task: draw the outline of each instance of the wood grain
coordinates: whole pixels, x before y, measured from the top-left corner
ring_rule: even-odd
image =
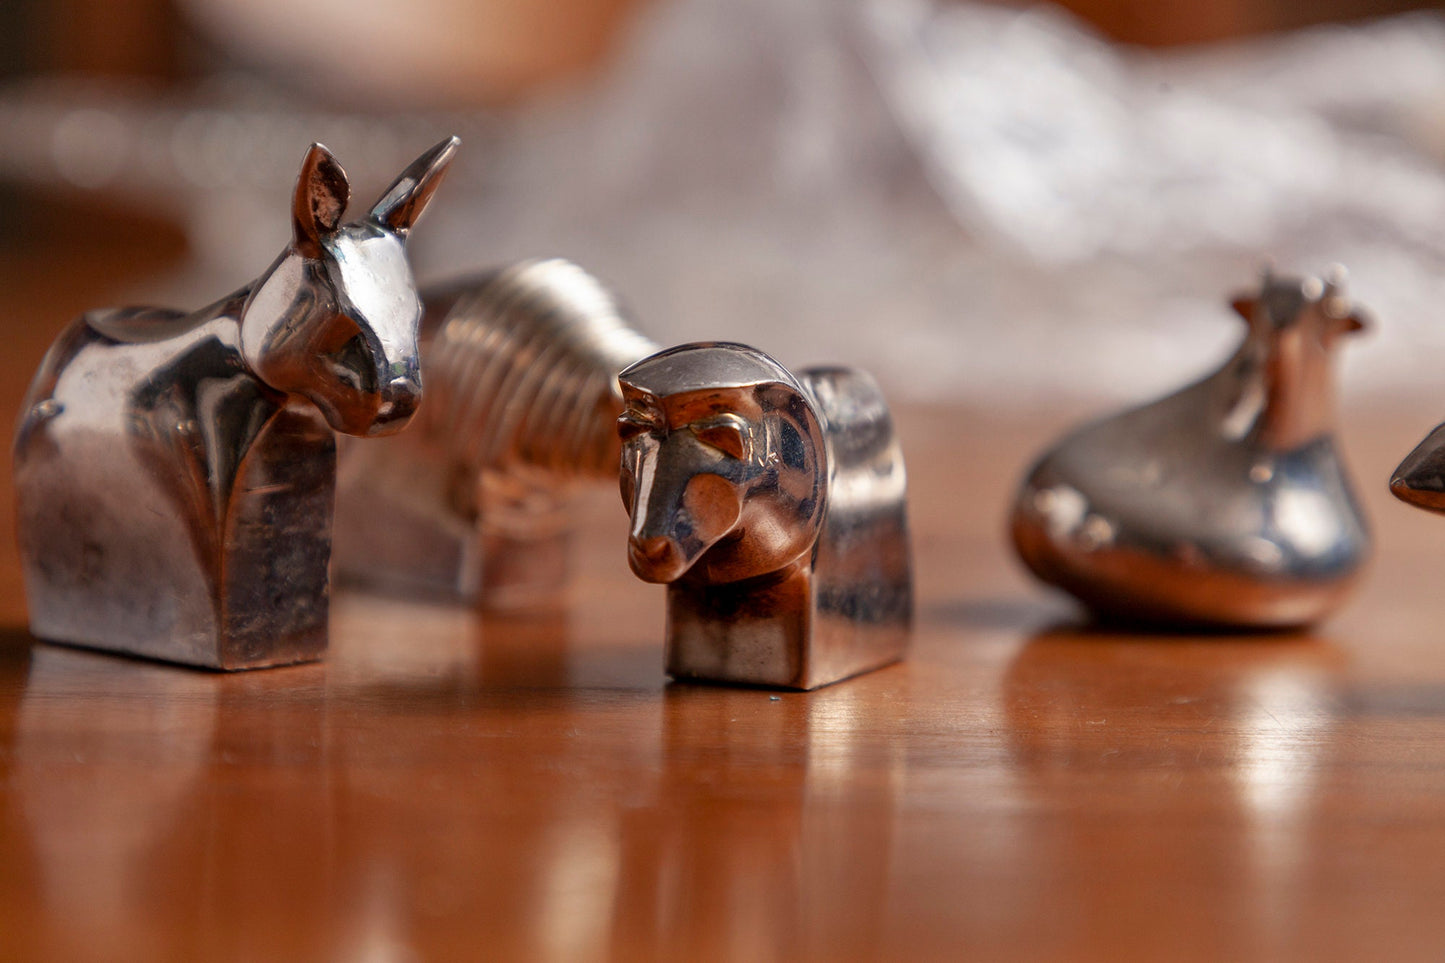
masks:
[[[1313,634],[1248,637],[1121,635],[1084,626],[1068,603],[1025,580],[1002,539],[1003,508],[1026,459],[1075,414],[912,409],[901,420],[910,463],[920,600],[914,653],[906,663],[810,694],[667,684],[661,669],[662,591],[632,579],[622,559],[623,512],[613,491],[590,497],[571,605],[533,618],[481,618],[460,610],[342,593],[336,604],[331,657],[323,664],[226,676],[35,644],[26,633],[8,515],[0,561],[0,921],[0,958],[21,960],[806,959],[1208,960],[1441,959],[1445,944],[1445,659],[1441,658],[1438,560],[1445,554],[1445,524],[1391,503],[1383,480],[1432,420],[1386,412],[1351,414],[1346,439],[1383,546],[1368,584],[1345,612]],[[60,315],[8,334],[15,349],[0,361],[6,424],[50,330],[122,276],[53,260],[54,285],[9,262],[7,318]]]

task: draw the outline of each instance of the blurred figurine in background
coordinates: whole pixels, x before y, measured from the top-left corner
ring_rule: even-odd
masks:
[[[629,325],[612,295],[592,275],[566,260],[554,259],[518,263],[475,279],[423,292],[426,306],[421,352],[428,396],[414,429],[384,443],[349,445],[341,455],[334,557],[336,577],[381,589],[475,602],[487,609],[533,608],[556,602],[566,585],[575,487],[579,482],[614,478],[620,452],[615,427],[622,405],[617,373],[658,348]]]
[[[1064,438],[1035,464],[1019,490],[1012,512],[1012,538],[1023,560],[1038,577],[1071,592],[1099,615],[1136,621],[1221,628],[1258,629],[1304,626],[1322,618],[1342,602],[1370,553],[1370,534],[1335,441],[1334,354],[1341,338],[1365,328],[1364,316],[1343,293],[1343,268],[1324,280],[1277,277],[1266,271],[1260,293],[1232,301],[1249,328],[1239,349],[1216,373],[1161,400],[1085,426]]]
[[[326,148],[313,144],[303,162],[293,200],[293,242],[255,282],[194,314],[150,307],[88,312],[65,330],[42,362],[23,406],[14,450],[18,525],[32,632],[41,638],[216,669],[245,669],[319,658],[328,639],[328,577],[335,464],[334,432],[370,437],[405,428],[422,393],[416,338],[422,311],[406,252],[407,236],[443,178],[458,143],[450,137],[409,166],[362,219],[342,224],[350,190],[345,172]]]
[[[1445,513],[1445,423],[1438,426],[1410,452],[1395,470],[1390,481],[1390,489],[1397,498],[1416,507],[1439,513]]]
[[[828,368],[805,370],[797,378],[761,351],[732,343],[699,343],[672,348],[636,363],[619,376],[626,407],[618,423],[623,443],[620,490],[630,513],[629,562],[640,579],[667,584],[666,670],[675,678],[811,689],[896,661],[904,656],[912,619],[912,583],[904,466],[887,405],[872,378],[859,370]]]

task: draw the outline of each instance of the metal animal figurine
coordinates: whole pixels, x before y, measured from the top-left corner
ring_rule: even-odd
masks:
[[[1167,398],[1079,428],[1047,452],[1031,469],[1019,490],[1012,511],[1012,538],[1021,558],[1038,577],[1071,592],[1099,615],[1127,620],[1216,628],[1261,629],[1303,626],[1323,617],[1343,601],[1371,551],[1368,528],[1335,441],[1334,355],[1341,338],[1365,327],[1364,315],[1344,296],[1342,268],[1327,280],[1265,276],[1259,294],[1232,301],[1249,328],[1240,348],[1218,371]]]
[[[42,362],[24,404],[14,446],[19,531],[32,632],[41,638],[211,668],[244,669],[318,658],[327,645],[328,570],[335,463],[333,432],[375,437],[402,429],[418,407],[421,385],[416,339],[421,310],[406,252],[406,238],[443,177],[458,144],[454,137],[428,151],[403,173],[363,218],[342,224],[350,190],[344,170],[323,146],[312,145],[302,165],[293,201],[294,238],[270,268],[251,284],[194,314],[155,308],[111,309],[85,314],[63,332]]]
[[[1395,470],[1389,483],[1392,494],[1403,501],[1431,512],[1445,513],[1445,423],[1438,426],[1410,452]]]
[[[658,347],[631,328],[611,294],[590,274],[566,260],[554,259],[518,263],[481,277],[424,292],[422,363],[429,397],[412,430],[382,443],[349,445],[341,454],[334,557],[336,577],[384,589],[473,601],[491,610],[535,607],[555,601],[566,583],[575,489],[580,482],[614,478],[620,452],[614,424],[623,407],[615,375],[627,365],[656,351]]]
[[[623,441],[621,492],[630,513],[629,563],[643,581],[667,584],[666,670],[675,678],[813,689],[903,658],[913,615],[904,464],[886,403],[873,380],[861,371],[836,368],[807,369],[795,377],[770,357],[748,346],[701,342],[672,348],[636,363],[619,375],[626,408],[617,424]]]

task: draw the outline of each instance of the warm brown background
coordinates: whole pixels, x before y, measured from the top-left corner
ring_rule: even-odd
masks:
[[[20,62],[34,69],[65,69],[126,76],[177,77],[196,67],[182,52],[186,30],[181,16],[170,0],[11,0],[9,15],[14,25],[8,32]],[[1096,25],[1103,33],[1122,42],[1152,45],[1200,43],[1321,23],[1439,5],[1417,0],[1187,0],[1064,0],[1061,5]],[[500,85],[514,91],[557,74],[580,70],[605,53],[611,35],[625,24],[627,14],[645,0],[477,0],[498,9],[525,8],[529,16],[500,17],[498,22],[514,24],[515,33],[510,42],[519,53],[515,62],[532,65]]]

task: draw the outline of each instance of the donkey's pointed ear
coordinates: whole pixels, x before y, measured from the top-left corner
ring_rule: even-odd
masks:
[[[460,143],[460,138],[452,136],[436,145],[411,164],[383,194],[371,211],[372,219],[404,238],[420,216],[443,179]]]
[[[329,150],[318,142],[311,145],[302,164],[293,201],[293,228],[296,247],[305,256],[315,258],[321,255],[321,237],[338,228],[349,199],[349,185],[346,173]]]
[[[1258,300],[1254,296],[1246,295],[1241,295],[1232,299],[1230,303],[1234,311],[1247,322],[1253,322]]]

